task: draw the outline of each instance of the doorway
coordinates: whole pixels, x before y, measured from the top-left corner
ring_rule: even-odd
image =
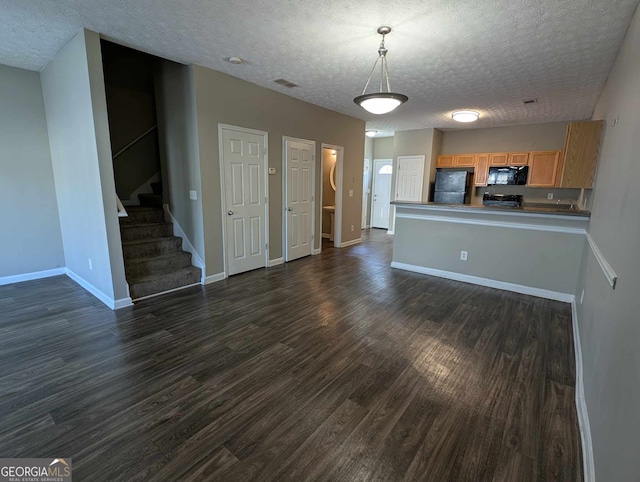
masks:
[[[361,229],[365,229],[369,227],[369,215],[371,187],[371,163],[370,159],[364,159],[363,172],[363,193],[362,212]]]
[[[322,149],[321,184],[321,210],[322,216],[320,225],[323,239],[328,239],[331,244],[336,247],[341,247],[342,200],[342,177],[343,155],[344,151],[343,147],[326,144],[322,144]],[[322,248],[322,241],[319,246]]]
[[[284,251],[286,262],[311,255],[313,251],[315,219],[314,215],[315,199],[315,142],[306,140],[283,137],[284,207],[284,234],[283,238],[285,246]]]
[[[389,229],[391,192],[391,184],[393,168],[391,159],[375,159],[374,166],[372,192],[372,205],[371,226],[375,228]]]
[[[221,148],[221,181],[223,216],[225,263],[225,273],[229,276],[267,266],[268,261],[268,216],[267,205],[268,195],[267,172],[267,132],[258,131],[219,124],[219,140]]]

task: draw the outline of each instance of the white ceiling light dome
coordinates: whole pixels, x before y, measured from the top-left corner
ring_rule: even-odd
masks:
[[[377,130],[371,129],[366,129],[365,131],[365,135],[368,137],[375,137],[377,133]]]
[[[452,113],[451,115],[452,119],[458,122],[466,123],[478,121],[479,117],[479,113],[475,111],[467,110],[460,110]]]

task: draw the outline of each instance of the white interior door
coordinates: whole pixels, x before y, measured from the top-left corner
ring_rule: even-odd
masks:
[[[265,165],[265,139],[263,135],[230,129],[222,128],[223,155],[224,205],[226,255],[228,275],[232,275],[266,266],[266,222],[267,218],[266,207],[267,203]]]
[[[375,228],[381,228],[388,229],[389,225],[389,215],[391,195],[392,160],[374,160],[372,213],[371,220],[371,226]]]
[[[289,261],[313,254],[313,217],[315,149],[315,142],[285,139],[285,158],[284,162],[285,168],[285,237],[286,241],[285,260]]]
[[[422,200],[423,178],[425,156],[398,156],[396,176],[396,190],[395,199],[402,201],[414,201],[419,202]]]
[[[370,193],[371,171],[371,163],[369,159],[364,159],[363,178],[363,193],[362,214],[361,229],[365,229],[367,226]]]

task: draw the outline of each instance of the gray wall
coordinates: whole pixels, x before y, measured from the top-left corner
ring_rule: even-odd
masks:
[[[39,73],[0,65],[0,203],[3,215],[3,234],[0,238],[0,250],[2,254],[0,264],[0,277],[36,272],[65,266],[65,262],[60,227],[40,78]]]
[[[441,151],[441,155],[484,152],[562,150],[564,146],[568,122],[557,122],[555,123],[547,123],[517,126],[511,126],[475,129],[448,130],[443,132]]]
[[[585,396],[589,415],[597,481],[637,481],[639,472],[638,449],[640,445],[640,353],[638,349],[640,334],[638,290],[640,222],[640,165],[638,157],[640,150],[640,99],[638,87],[640,83],[640,15],[636,13],[592,118],[605,120],[605,130],[593,194],[592,216],[589,231],[606,259],[618,275],[617,288],[612,290],[591,251],[587,251],[583,265],[583,276],[576,295],[578,301],[584,288],[584,304],[577,303],[580,339],[583,359]],[[619,123],[614,126],[614,119],[619,116]]]
[[[475,225],[427,220],[397,218],[393,250],[393,261],[484,278],[572,295],[576,289],[585,241],[585,235],[492,226]],[[514,216],[512,220],[500,219],[501,222],[530,222],[530,220]],[[468,252],[468,261],[459,260],[462,249]],[[483,223],[482,215],[474,214],[469,218]],[[400,206],[398,213],[404,212]],[[444,216],[454,216],[448,213]]]
[[[122,299],[128,296],[125,281],[113,174],[99,36],[94,32],[83,30],[74,37],[55,57],[41,73],[42,85],[64,250],[67,267],[109,298]],[[93,269],[89,268],[88,258],[92,259]]]
[[[374,138],[373,147],[373,159],[393,159],[394,153],[394,137],[388,137],[384,138]]]
[[[198,147],[198,133],[196,117],[195,95],[192,68],[168,61],[163,61],[158,67],[156,78],[156,88],[157,110],[161,160],[163,165],[163,178],[166,188],[164,194],[165,202],[169,204],[171,212],[201,259],[205,261],[205,239],[204,232],[203,195],[201,186],[200,157]],[[189,190],[196,190],[198,200],[189,200]],[[216,191],[219,195],[220,191],[219,186]],[[215,133],[217,137],[217,127]]]
[[[316,159],[321,160],[321,144],[325,143],[344,147],[342,222],[342,242],[347,242],[360,237],[362,206],[362,164],[364,156],[364,121],[343,115],[203,67],[195,66],[193,70],[195,86],[203,204],[206,208],[204,219],[207,276],[223,272],[222,229],[218,127],[220,123],[266,131],[269,136],[268,156],[269,166],[277,169],[277,175],[269,176],[269,231],[270,259],[282,258],[282,135],[316,141]],[[320,246],[321,205],[316,202],[315,248]],[[320,162],[316,162],[316,193],[320,192]],[[353,190],[353,197],[348,196],[349,190]]]

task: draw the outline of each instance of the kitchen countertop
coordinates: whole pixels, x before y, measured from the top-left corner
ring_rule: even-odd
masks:
[[[426,206],[436,208],[451,208],[463,210],[476,210],[509,212],[514,214],[523,213],[534,213],[550,215],[558,215],[590,218],[590,211],[575,209],[571,209],[566,207],[556,206],[550,206],[546,204],[539,205],[533,204],[527,204],[521,207],[495,206],[487,206],[475,204],[447,204],[428,202],[398,201],[393,201],[390,203],[394,205],[419,206]]]

